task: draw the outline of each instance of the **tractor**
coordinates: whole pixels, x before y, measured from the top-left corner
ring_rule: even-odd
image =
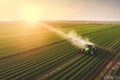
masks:
[[[94,55],[94,54],[96,50],[96,46],[93,44],[85,44],[84,48],[82,50],[83,53],[90,55]]]

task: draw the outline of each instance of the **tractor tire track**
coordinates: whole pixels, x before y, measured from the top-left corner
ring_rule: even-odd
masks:
[[[91,74],[89,75],[89,79],[87,80],[100,80],[101,77],[105,77],[104,76],[108,71],[109,73],[109,71],[115,63],[112,63],[112,66],[111,64],[111,60],[112,62],[117,55],[119,51],[117,51],[113,53],[113,51],[109,53],[111,54],[109,57],[102,65],[101,63],[101,66]],[[107,66],[110,65],[111,65],[111,66]],[[118,57],[118,59],[119,59],[119,58]]]

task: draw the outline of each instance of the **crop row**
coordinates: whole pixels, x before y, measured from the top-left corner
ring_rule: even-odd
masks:
[[[95,71],[101,64],[103,64],[106,59],[111,55],[109,51],[99,49],[97,50],[95,55],[93,56],[89,56],[81,53],[79,49],[78,48],[73,46],[70,42],[66,41],[65,41],[60,42],[60,43],[48,46],[49,47],[39,48],[39,49],[24,53],[24,54],[13,57],[6,59],[4,59],[0,61],[1,65],[0,72],[0,79],[6,80],[10,79],[17,80],[22,80],[31,79],[37,76],[40,80],[59,80],[64,80],[68,79],[72,80],[87,79],[89,75]],[[120,28],[115,28],[108,30],[106,30],[92,33],[89,35],[90,34],[85,35],[88,36],[94,43],[98,43],[99,46],[103,46],[108,48],[112,46],[113,44],[110,42],[118,40],[118,42],[116,42],[112,48],[112,49],[116,49],[119,48],[119,41],[120,37],[118,37],[120,33],[118,29]],[[51,41],[55,41],[60,38],[56,38],[56,40],[54,40],[55,38],[55,37],[50,38]],[[111,32],[112,30],[112,34]],[[114,36],[114,40],[113,38]],[[49,72],[50,71],[52,72]],[[45,73],[47,74],[44,74]]]

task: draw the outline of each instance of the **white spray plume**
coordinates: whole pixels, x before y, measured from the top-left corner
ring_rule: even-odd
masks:
[[[85,44],[94,44],[92,43],[87,39],[85,39],[81,36],[77,35],[78,34],[74,31],[70,31],[69,35],[68,33],[69,40],[72,44],[80,48],[84,48],[85,46]]]
[[[60,30],[57,29],[49,25],[42,23],[39,24],[42,25],[42,26],[47,28],[52,31],[58,34],[66,39],[67,39],[74,45],[80,48],[84,48],[85,46],[85,44],[94,44],[92,43],[87,39],[83,39],[82,36],[78,36],[76,32],[72,31],[71,30],[69,34],[67,34],[65,33]]]

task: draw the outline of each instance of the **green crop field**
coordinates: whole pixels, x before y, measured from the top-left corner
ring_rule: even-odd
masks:
[[[107,64],[109,60],[113,58],[120,51],[120,25],[102,24],[85,24],[65,23],[55,23],[53,22],[48,25],[57,26],[53,28],[59,29],[65,32],[65,33],[69,33],[70,31],[74,31],[79,35],[83,36],[84,38],[88,38],[91,42],[95,43],[99,47],[93,56],[90,56],[81,52],[79,48],[75,46],[70,42],[66,39],[65,39],[61,36],[53,32],[46,28],[42,27],[38,25],[34,28],[32,28],[28,29],[29,25],[27,28],[26,26],[22,24],[8,23],[0,23],[0,80],[94,80],[94,79],[101,70]],[[115,73],[114,75],[120,76],[120,67]],[[103,78],[102,76],[101,79]]]

